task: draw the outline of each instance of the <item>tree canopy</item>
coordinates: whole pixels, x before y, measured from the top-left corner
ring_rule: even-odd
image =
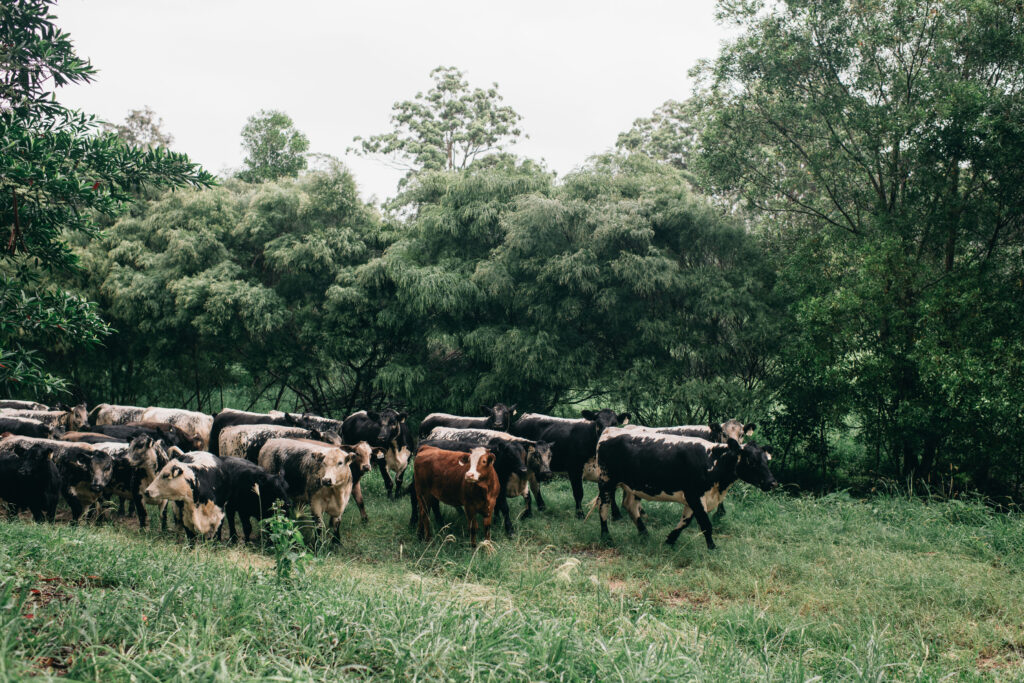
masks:
[[[306,153],[309,148],[309,140],[302,132],[296,129],[291,118],[283,112],[272,110],[263,110],[249,118],[242,130],[242,146],[247,155],[244,161],[246,167],[238,173],[238,177],[249,182],[260,182],[287,177],[295,177],[307,167]]]

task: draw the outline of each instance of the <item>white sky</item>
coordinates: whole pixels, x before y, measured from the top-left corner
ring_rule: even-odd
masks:
[[[505,102],[523,116],[522,128],[530,137],[509,150],[545,162],[562,176],[593,155],[611,148],[618,134],[666,100],[686,98],[691,88],[686,72],[698,59],[714,57],[728,31],[713,21],[713,0],[548,1],[494,2],[471,0],[268,1],[262,0],[61,0],[56,7],[57,24],[70,34],[79,55],[90,59],[100,72],[92,84],[59,89],[58,100],[109,121],[120,122],[132,108],[152,107],[175,139],[173,146],[215,173],[242,166],[240,131],[248,117],[261,109],[283,109],[310,139],[310,150],[342,157],[353,171],[364,196],[393,197],[401,173],[378,161],[344,154],[355,136],[387,132],[392,104],[431,87],[430,70],[439,65],[453,65],[465,71],[471,87],[486,87],[496,80]]]

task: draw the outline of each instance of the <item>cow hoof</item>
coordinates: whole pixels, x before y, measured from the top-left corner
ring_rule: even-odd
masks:
[[[532,511],[528,510],[521,515],[522,520],[527,518],[532,517]]]
[[[537,506],[538,511],[542,512],[546,510],[546,505],[538,503]]]
[[[583,510],[578,508],[576,511],[576,518],[578,519],[582,519],[586,516]]]
[[[362,517],[360,521],[364,524],[368,523],[368,517]],[[410,525],[415,524],[411,520]]]
[[[617,521],[622,519],[622,515],[621,512],[615,511],[613,509],[611,516],[612,521]]]

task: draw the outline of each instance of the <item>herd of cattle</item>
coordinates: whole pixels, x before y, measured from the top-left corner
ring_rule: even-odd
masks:
[[[708,514],[720,506],[728,488],[739,479],[768,491],[778,485],[770,471],[771,447],[744,440],[755,427],[732,419],[720,424],[652,428],[629,425],[630,413],[584,410],[578,420],[528,413],[513,421],[517,406],[483,406],[484,418],[432,413],[421,421],[417,445],[403,413],[393,410],[357,412],[340,421],[314,415],[272,411],[266,414],[226,409],[213,416],[186,410],[101,404],[88,411],[86,405],[49,407],[30,401],[0,400],[0,497],[14,510],[29,509],[36,521],[53,520],[60,496],[67,502],[74,522],[91,513],[99,523],[107,512],[103,502],[116,496],[130,502],[142,528],[147,527],[147,505],[157,506],[165,527],[168,502],[173,502],[187,538],[219,536],[226,517],[231,542],[237,539],[235,521],[240,518],[244,540],[251,540],[253,519],[264,519],[278,501],[288,514],[297,503],[307,505],[314,520],[322,526],[326,516],[336,538],[348,499],[353,498],[365,523],[367,519],[360,479],[376,465],[390,499],[409,491],[412,504],[411,524],[428,540],[431,514],[441,523],[440,502],[462,509],[468,521],[471,545],[476,546],[477,516],[482,517],[484,538],[489,539],[493,513],[498,512],[509,535],[515,533],[508,499],[523,498],[523,518],[531,515],[533,497],[539,511],[546,508],[541,488],[557,471],[568,475],[578,517],[583,517],[583,480],[596,482],[602,536],[608,536],[608,516],[620,516],[614,500],[617,487],[623,490],[622,505],[642,535],[647,532],[640,500],[681,502],[683,516],[666,540],[671,545],[695,517],[710,548],[715,548]],[[413,462],[413,484],[403,489],[404,473]]]

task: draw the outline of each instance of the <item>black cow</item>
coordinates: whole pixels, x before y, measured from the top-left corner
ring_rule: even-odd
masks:
[[[25,441],[15,440],[10,449],[0,453],[0,498],[19,509],[28,507],[37,523],[48,519],[52,522],[60,495],[61,481],[59,471],[49,456],[49,449],[42,444]]]
[[[516,403],[509,407],[501,403],[497,403],[492,408],[482,404],[481,409],[486,417],[468,417],[453,415],[445,413],[432,413],[424,418],[419,427],[419,434],[421,438],[429,435],[432,430],[437,427],[446,427],[460,429],[482,429],[508,432],[513,418],[517,414]]]
[[[237,538],[235,526],[235,516],[240,516],[244,537],[244,542],[248,543],[252,532],[252,517],[261,520],[271,515],[273,504],[279,500],[283,502],[283,511],[287,514],[291,504],[284,479],[280,474],[272,474],[250,461],[238,458],[223,458],[221,464],[228,476],[228,493],[225,508],[229,531],[229,541],[233,543]]]
[[[621,486],[627,494],[623,504],[641,534],[646,534],[646,527],[639,510],[639,499],[680,502],[687,506],[679,523],[666,539],[667,544],[674,544],[680,532],[695,516],[703,532],[709,549],[713,549],[712,529],[704,501],[716,505],[730,485],[740,478],[767,491],[778,486],[768,466],[770,455],[755,444],[740,445],[734,438],[724,444],[717,444],[697,438],[654,433],[648,430],[612,428],[603,433],[598,445],[598,460],[601,531],[602,537],[609,538],[607,523],[609,508],[616,487]]]
[[[345,444],[354,444],[365,441],[375,448],[384,449],[384,459],[374,458],[374,460],[383,478],[388,497],[393,498],[396,490],[401,490],[404,474],[413,453],[414,446],[410,430],[406,424],[407,413],[386,409],[379,413],[371,411],[359,411],[347,417],[342,424],[342,436]],[[396,473],[396,480],[393,485],[388,469]]]
[[[154,500],[146,500],[144,491],[170,459],[163,441],[153,439],[146,435],[139,435],[133,439],[123,454],[114,455],[114,468],[111,481],[105,492],[108,496],[117,495],[131,501],[139,521],[140,530],[145,529],[147,525],[146,502],[160,505],[162,527],[166,527],[166,505]]]
[[[114,467],[114,461],[111,455],[101,450],[91,448],[89,445],[47,440],[38,440],[48,448],[60,474],[62,493],[71,510],[73,523],[77,523],[84,510],[100,501],[112,478]],[[100,521],[101,516],[97,513],[96,522]]]
[[[284,426],[305,427],[306,422],[302,416],[276,411],[266,414],[243,411],[228,408],[221,411],[214,416],[209,439],[209,452],[219,456],[219,436],[222,430],[231,426],[260,424]]]
[[[51,437],[52,431],[49,426],[38,420],[31,418],[16,417],[0,415],[0,433],[9,433],[22,436],[45,439]]]
[[[526,449],[521,443],[503,438],[492,438],[482,445],[479,439],[471,438],[464,440],[447,438],[429,439],[420,442],[419,448],[434,447],[450,451],[469,452],[483,445],[495,456],[493,467],[498,477],[500,488],[494,510],[503,514],[506,534],[510,537],[514,535],[506,494],[510,478],[514,475],[525,480],[528,476]],[[413,495],[413,513],[409,524],[415,524],[418,520],[418,508],[415,495]],[[435,500],[434,513],[441,525],[439,506]],[[457,434],[460,430],[450,430]]]
[[[93,426],[88,429],[93,433],[105,435],[115,439],[129,442],[138,436],[147,436],[154,440],[163,441],[167,447],[175,447],[187,453],[200,448],[202,441],[200,437],[190,434],[179,428],[169,423],[155,422],[130,422],[125,424],[114,425],[110,424]]]
[[[630,413],[617,414],[608,408],[597,411],[585,410],[581,412],[582,419],[568,419],[530,413],[525,414],[511,427],[511,434],[532,440],[550,442],[552,449],[551,468],[552,472],[567,472],[574,497],[577,517],[582,518],[584,514],[582,509],[583,489],[582,485],[584,465],[595,457],[598,438],[606,428],[629,423]]]

